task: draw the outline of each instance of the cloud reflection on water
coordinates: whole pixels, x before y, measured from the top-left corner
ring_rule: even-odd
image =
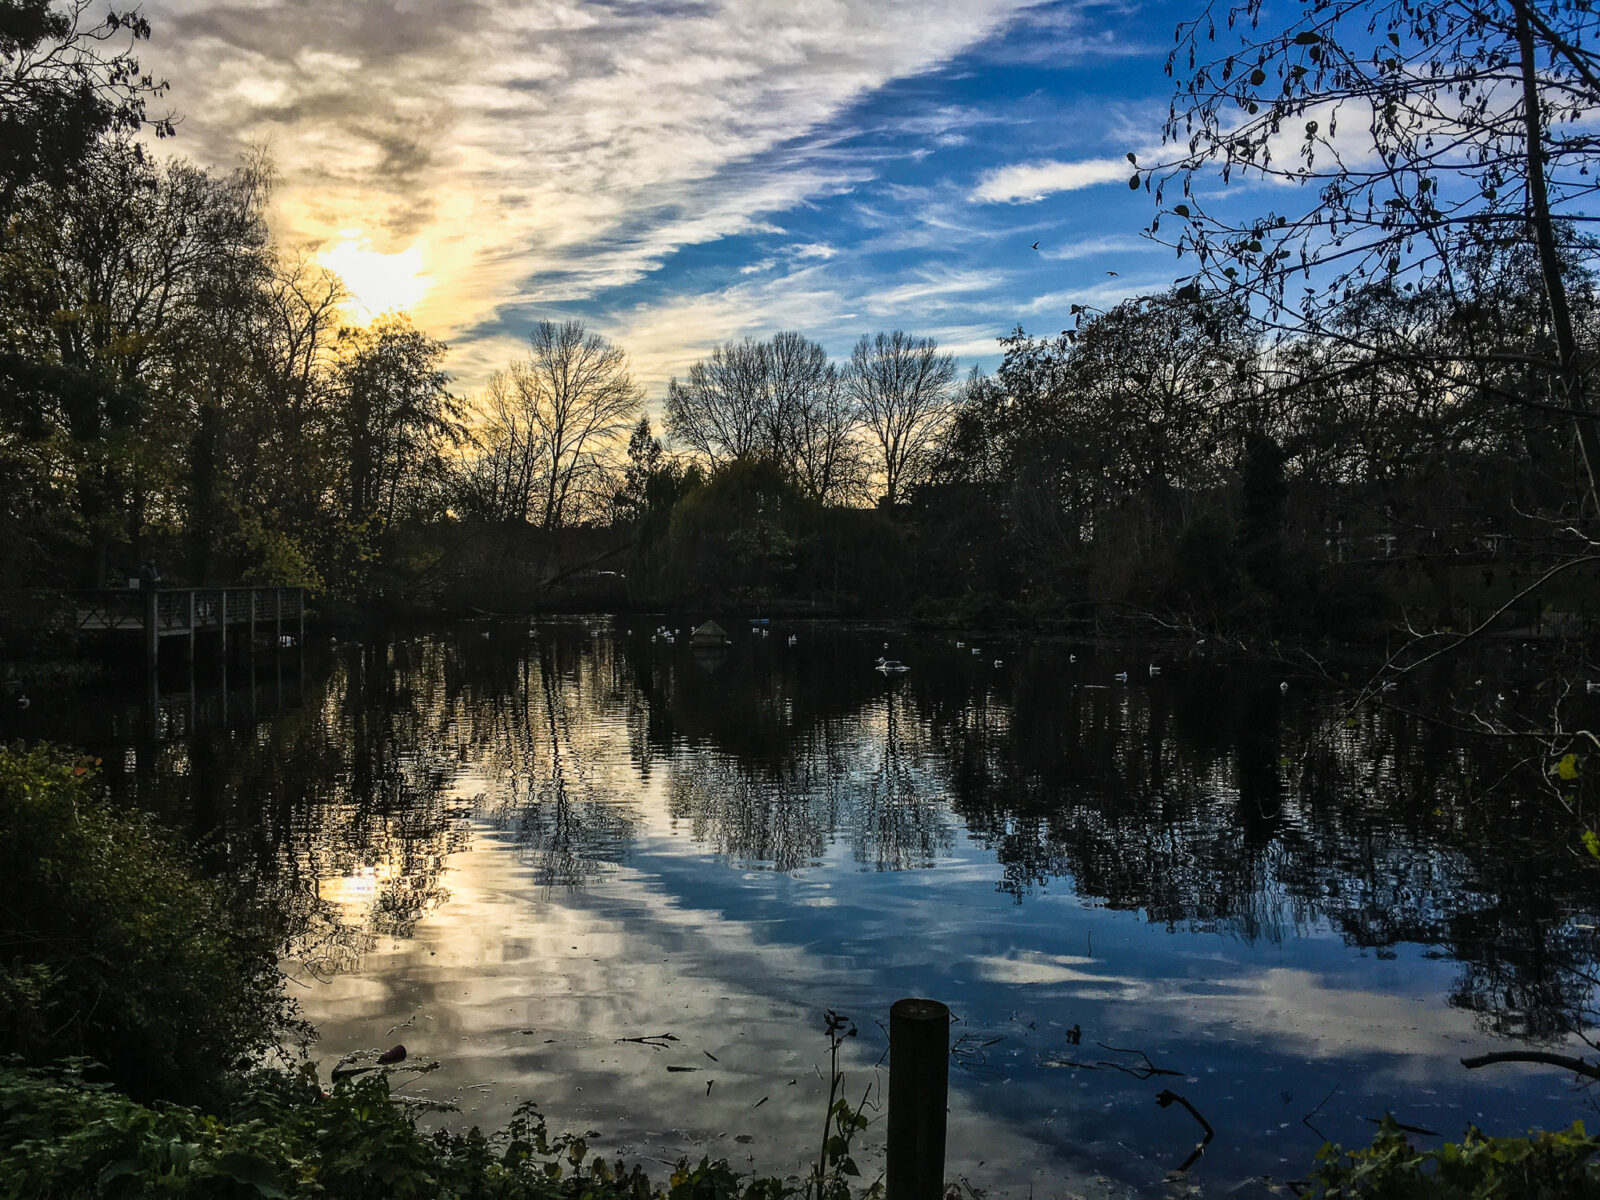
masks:
[[[999,674],[935,639],[896,647],[915,667],[897,683],[869,669],[876,642],[847,631],[808,630],[799,651],[748,638],[712,673],[644,636],[506,624],[341,655],[301,712],[261,725],[247,743],[197,741],[182,779],[201,812],[220,812],[311,933],[342,936],[349,973],[301,994],[325,1035],[323,1059],[394,1036],[446,1066],[409,1090],[460,1095],[468,1118],[494,1120],[536,1095],[557,1125],[595,1124],[611,1148],[663,1155],[708,1150],[781,1171],[799,1163],[820,1113],[821,1010],[842,1009],[863,1023],[848,1070],[863,1085],[884,1048],[876,1024],[898,995],[946,998],[984,1054],[957,1060],[953,1168],[1021,1195],[1031,1181],[1112,1175],[1147,1184],[1186,1155],[1194,1131],[1152,1101],[1162,1082],[1099,1064],[1128,1047],[1183,1075],[1181,1087],[1220,1131],[1196,1173],[1217,1184],[1302,1170],[1319,1142],[1300,1119],[1336,1088],[1315,1124],[1345,1142],[1371,1137],[1365,1118],[1400,1105],[1402,1118],[1457,1134],[1468,1119],[1502,1131],[1569,1122],[1586,1104],[1559,1079],[1515,1068],[1466,1074],[1456,1059],[1512,1034],[1558,1045],[1592,1022],[1596,945],[1586,877],[1537,852],[1548,832],[1530,807],[1485,825],[1467,779],[1492,774],[1494,747],[1442,745],[1392,713],[1367,713],[1325,738],[1293,787],[1283,762],[1326,717],[1317,706],[1203,664],[1172,663],[1150,687],[1095,688],[1117,665],[1047,647],[1015,646]],[[347,918],[316,898],[320,880],[383,876],[383,902]],[[667,1053],[613,1039],[670,1030],[684,1040]]]

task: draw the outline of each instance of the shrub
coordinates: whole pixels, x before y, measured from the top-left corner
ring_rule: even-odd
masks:
[[[778,1200],[792,1190],[778,1180],[740,1177],[724,1162],[680,1163],[665,1186],[654,1185],[641,1171],[590,1153],[583,1137],[551,1136],[538,1112],[525,1105],[503,1131],[423,1134],[415,1125],[415,1110],[391,1098],[386,1075],[337,1084],[331,1094],[321,1093],[312,1074],[256,1072],[220,1116],[174,1105],[143,1106],[103,1086],[90,1084],[71,1066],[51,1073],[0,1068],[0,1200],[165,1196],[181,1200],[230,1200],[238,1198],[384,1200]]]
[[[84,1056],[104,1064],[113,1079],[135,1096],[176,1099],[202,1097],[239,1059],[265,1050],[297,1026],[277,968],[277,918],[223,882],[201,877],[189,853],[147,815],[118,811],[95,779],[94,764],[50,747],[0,749],[0,877],[7,881],[0,905],[6,935],[0,939],[0,1052],[37,1065],[64,1056]]]
[[[1580,1121],[1563,1131],[1540,1131],[1527,1137],[1488,1137],[1471,1127],[1460,1144],[1449,1143],[1424,1153],[1414,1149],[1392,1116],[1386,1116],[1371,1146],[1347,1153],[1332,1143],[1323,1147],[1311,1176],[1311,1195],[1329,1200],[1390,1200],[1589,1200],[1600,1198],[1600,1139],[1588,1137]]]

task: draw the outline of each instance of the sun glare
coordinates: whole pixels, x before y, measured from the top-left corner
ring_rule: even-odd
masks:
[[[423,271],[422,246],[415,244],[400,253],[386,254],[372,250],[370,239],[359,235],[359,231],[341,230],[342,241],[316,255],[319,263],[340,277],[351,294],[352,315],[366,320],[389,310],[408,310],[415,306],[426,292],[430,281]]]

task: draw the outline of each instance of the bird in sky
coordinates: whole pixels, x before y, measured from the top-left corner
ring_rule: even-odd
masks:
[[[1117,277],[1119,273],[1113,270],[1107,270],[1106,273],[1109,277]]]
[[[1040,241],[1036,241],[1031,245],[1031,249],[1036,251],[1039,249]]]

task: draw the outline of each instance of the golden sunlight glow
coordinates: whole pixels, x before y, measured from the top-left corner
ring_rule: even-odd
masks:
[[[421,245],[415,244],[400,253],[386,254],[373,250],[370,241],[357,230],[340,230],[341,241],[315,255],[319,264],[338,275],[351,295],[351,318],[369,320],[380,313],[392,310],[408,311],[420,301],[430,286],[430,277],[423,273],[423,255]]]
[[[377,900],[384,884],[397,874],[392,865],[386,863],[362,868],[352,875],[325,877],[317,881],[317,890],[319,898],[344,910],[348,913],[362,911],[371,907]]]

